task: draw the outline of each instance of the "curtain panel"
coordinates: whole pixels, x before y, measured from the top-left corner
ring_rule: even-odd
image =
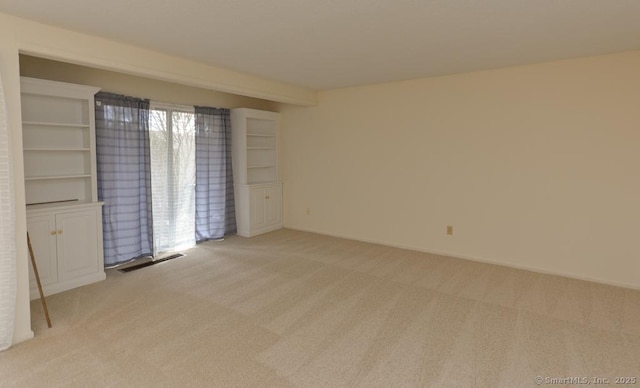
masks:
[[[236,232],[235,210],[231,153],[231,133],[230,110],[195,106],[196,178],[196,241],[200,242],[212,239],[217,239]]]
[[[123,263],[139,257],[152,255],[153,246],[149,122],[149,100],[130,97],[102,92],[95,95],[97,175],[99,200],[105,202],[103,209],[104,259],[107,267]]]

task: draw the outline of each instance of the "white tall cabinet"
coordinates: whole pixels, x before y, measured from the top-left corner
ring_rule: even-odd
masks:
[[[94,96],[100,88],[22,77],[21,82],[25,192],[27,207],[27,225],[45,295],[49,295],[105,279],[102,237],[102,203],[97,201],[97,188],[95,142]],[[39,297],[32,269],[31,270],[31,300]]]
[[[231,109],[232,137],[232,158],[234,181],[236,216],[238,234],[246,238],[282,228],[283,224],[282,215],[282,184],[279,180],[278,173],[278,145],[279,113],[245,108]]]

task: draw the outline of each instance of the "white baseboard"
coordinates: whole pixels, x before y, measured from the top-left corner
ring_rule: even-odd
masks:
[[[18,335],[14,335],[13,341],[13,345],[17,344],[24,341],[34,338],[34,334],[33,330],[29,330],[25,332]]]
[[[237,230],[237,235],[239,235],[243,237],[251,237],[263,234],[283,228],[283,224],[277,224],[275,225],[271,225],[264,228],[259,229],[255,229],[249,232],[249,231],[242,230],[244,231]]]
[[[381,240],[376,240],[357,237],[341,234],[331,233],[307,228],[303,228],[287,225],[285,224],[284,228],[292,230],[307,232],[334,237],[375,244],[432,254],[468,260],[507,267],[517,269],[530,271],[543,274],[559,276],[573,279],[593,282],[608,285],[638,290],[640,290],[640,284],[633,284],[594,278],[567,273],[531,266],[522,265],[474,256],[462,255],[448,252],[433,250],[390,242]]]

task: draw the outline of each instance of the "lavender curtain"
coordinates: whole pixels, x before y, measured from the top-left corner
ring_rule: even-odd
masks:
[[[196,174],[196,241],[200,242],[212,239],[217,239],[236,232],[235,210],[231,156],[231,135],[230,110],[195,106]]]
[[[98,193],[99,200],[105,202],[103,209],[104,259],[107,267],[126,262],[139,257],[152,255],[153,248],[149,123],[149,100],[135,98],[102,92],[95,96]]]

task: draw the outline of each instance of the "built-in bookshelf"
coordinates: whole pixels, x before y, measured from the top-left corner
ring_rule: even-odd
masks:
[[[100,88],[23,77],[21,81],[25,191],[27,204],[56,203],[62,201],[75,201],[79,203],[97,202],[94,114],[93,109],[93,96]]]
[[[22,77],[21,82],[21,95],[25,193],[27,206],[27,227],[45,294],[49,295],[105,279],[102,234],[102,203],[98,202],[97,196],[94,95],[100,88]],[[31,299],[39,298],[33,271],[30,266]]]
[[[282,227],[282,184],[279,180],[278,171],[278,141],[279,113],[245,108],[233,109],[231,113],[232,131],[233,166],[235,193],[236,217],[238,228],[238,234],[248,237]]]
[[[233,141],[234,153],[234,182],[238,184],[252,184],[274,182],[278,182],[278,154],[277,149],[278,113],[242,108],[232,110]]]

